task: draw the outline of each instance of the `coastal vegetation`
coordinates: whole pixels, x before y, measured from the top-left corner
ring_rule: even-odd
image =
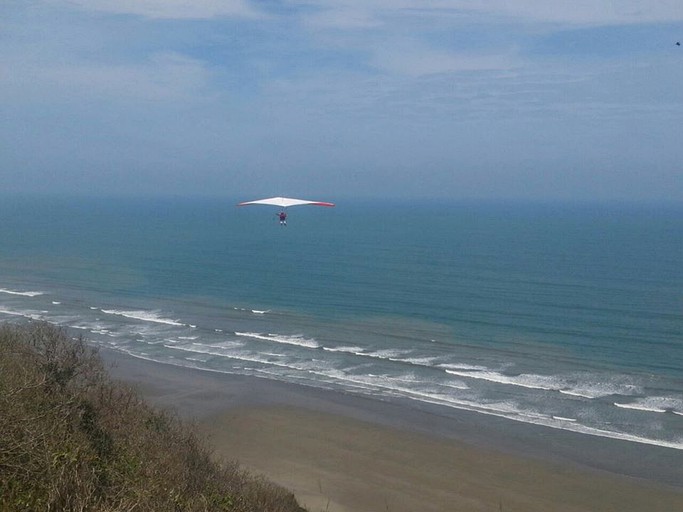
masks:
[[[25,325],[0,324],[0,511],[170,511],[303,512],[290,492],[239,467],[238,463],[217,461],[193,428],[170,413],[158,410],[143,401],[134,390],[110,378],[98,354],[81,337],[74,339],[65,331],[46,323],[31,322]]]

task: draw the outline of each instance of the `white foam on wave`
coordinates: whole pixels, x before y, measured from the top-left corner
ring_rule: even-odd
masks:
[[[616,439],[645,444],[683,450],[683,438],[669,440],[663,439],[655,439],[629,433],[603,429],[586,425],[573,418],[559,417],[544,414],[533,411],[520,410],[517,404],[506,402],[484,404],[480,403],[469,403],[463,400],[457,407],[495,416],[502,417],[516,421],[533,424],[595,436]]]
[[[472,365],[464,363],[443,363],[438,365],[439,368],[448,369],[456,371],[460,370],[463,371],[485,371],[490,369],[484,366],[476,365]]]
[[[563,394],[585,398],[592,399],[615,395],[630,396],[642,393],[642,386],[633,383],[628,377],[620,376],[604,377],[591,374],[572,374],[562,378],[565,382],[565,386],[559,391]]]
[[[101,311],[106,314],[116,315],[139,320],[144,321],[164,324],[178,326],[186,326],[183,323],[173,320],[161,317],[155,311],[133,310],[129,311],[125,310],[106,310],[102,309]]]
[[[632,434],[601,429],[593,427],[589,427],[577,422],[574,424],[565,424],[564,429],[574,431],[579,433],[608,438],[617,439],[643,444],[683,450],[683,438],[672,440],[654,439]],[[554,425],[546,425],[548,426],[555,427]]]
[[[309,348],[319,348],[320,346],[316,340],[304,337],[301,335],[287,335],[273,334],[271,333],[267,334],[248,332],[235,332],[237,336],[283,344],[294,345]]]
[[[665,413],[667,409],[663,409],[641,405],[636,403],[626,404],[614,402],[616,403],[612,404],[619,408],[637,410],[646,412]]]
[[[391,360],[395,361],[400,362],[400,357],[409,355],[412,351],[408,350],[396,349],[384,349],[371,352],[365,352],[358,355],[379,359]]]
[[[283,354],[282,354],[271,352],[261,352],[261,354],[266,356],[280,358],[287,357]]]
[[[515,386],[536,390],[558,392],[570,396],[592,399],[613,395],[631,396],[642,392],[642,386],[631,383],[627,378],[615,377],[608,378],[591,374],[582,374],[576,373],[565,375],[551,375],[529,374],[509,375],[489,369],[479,370],[475,367],[457,370],[451,369],[453,365],[438,365],[445,368],[446,373],[471,379],[482,380],[499,384]]]
[[[111,337],[115,337],[115,335],[111,334],[109,330],[105,329],[93,329],[89,331],[93,334],[105,335]]]
[[[44,318],[35,311],[15,311],[4,309],[0,309],[0,314],[4,314],[14,316],[20,316],[31,319],[36,320],[41,320]]]
[[[195,351],[203,353],[225,357],[243,362],[255,363],[273,368],[277,368],[286,373],[288,373],[288,377],[311,380],[306,375],[315,374],[314,381],[321,377],[326,377],[326,371],[327,366],[325,362],[317,359],[305,360],[292,360],[283,354],[275,354],[264,352],[258,352],[243,350],[222,351],[218,352],[211,351],[209,347],[194,347]],[[182,347],[173,347],[182,350],[186,349]],[[279,373],[272,373],[281,377],[283,376]]]
[[[39,296],[45,294],[45,292],[39,291],[18,291],[1,288],[0,289],[0,293],[2,293],[20,296],[33,297]]]
[[[239,340],[229,339],[231,340],[226,340],[216,343],[206,344],[196,343],[192,343],[193,346],[201,346],[216,347],[226,349],[240,348],[245,347],[245,342]]]
[[[357,346],[340,346],[338,347],[322,347],[324,351],[347,353],[359,356],[403,363],[419,366],[433,367],[438,357],[403,357],[411,354],[413,350],[391,349],[385,349],[367,352],[365,348]]]
[[[176,350],[188,353],[199,354],[222,357],[234,358],[232,351],[245,346],[241,341],[227,341],[215,344],[207,345],[195,342],[189,344],[181,344],[180,341],[172,339],[166,339],[164,346],[166,348]]]
[[[401,358],[391,359],[398,362],[402,362],[418,366],[422,366],[433,367],[435,361],[439,359],[438,357],[416,357],[414,358]]]
[[[337,352],[348,353],[356,355],[363,355],[363,348],[355,346],[341,346],[337,347],[321,347],[326,351],[333,352]]]
[[[290,365],[285,362],[276,361],[269,357],[265,357],[265,354],[258,354],[251,352],[239,352],[231,355],[230,357],[237,360],[277,367],[300,371],[302,369],[294,365]]]
[[[187,357],[186,360],[196,362],[206,363],[210,358],[208,357],[203,357],[198,356],[194,357]]]
[[[443,386],[449,387],[454,389],[463,390],[467,390],[471,389],[467,384],[462,381],[458,380],[451,379],[442,383]]]
[[[208,346],[193,342],[188,346],[168,345],[168,347],[186,352],[188,356],[182,360],[202,362],[205,357],[219,356],[260,366],[241,365],[236,371],[261,372],[277,379],[294,379],[307,382],[343,384],[346,389],[356,389],[364,393],[376,393],[393,395],[428,403],[474,411],[518,421],[546,426],[580,433],[678,449],[683,451],[683,439],[660,439],[638,435],[633,433],[608,430],[588,425],[573,417],[550,414],[531,409],[514,402],[485,402],[459,392],[448,390],[450,384],[443,382],[423,381],[414,373],[397,375],[377,374],[350,374],[346,371],[331,366],[329,361],[291,359],[284,354],[230,348],[230,341],[223,346]],[[245,337],[274,341],[273,334],[245,333],[235,333]],[[212,371],[226,371],[203,368]],[[683,414],[672,410],[676,414]]]
[[[347,387],[351,385],[366,392],[373,392],[386,393],[395,396],[432,404],[474,411],[487,412],[487,406],[473,402],[462,397],[459,393],[455,393],[448,388],[454,388],[459,391],[469,389],[467,385],[463,388],[439,382],[431,382],[423,381],[412,374],[392,376],[384,374],[367,374],[361,375],[349,374],[340,370],[333,370],[325,373],[331,378],[343,383]],[[508,412],[504,413],[494,410],[499,415],[507,417]],[[514,409],[516,415],[518,410]]]
[[[411,353],[412,351],[408,350],[390,349],[374,351],[375,352],[365,352],[365,348],[359,346],[349,345],[350,346],[322,347],[325,351],[329,352],[346,353],[359,356],[377,359],[382,359],[387,360],[420,366],[433,367],[437,357],[417,357],[413,358],[407,357],[400,357]]]
[[[562,384],[557,382],[555,377],[531,374],[522,374],[514,376],[505,375],[501,373],[493,371],[462,371],[447,369],[445,371],[450,374],[473,379],[483,380],[500,384],[517,386],[526,388],[543,390],[548,391],[558,391],[562,388]]]
[[[59,305],[62,303],[58,301],[52,301],[52,304],[55,305]]]
[[[629,409],[647,412],[662,413],[671,412],[677,414],[683,415],[683,413],[677,411],[683,411],[683,399],[676,397],[656,396],[638,398],[628,403],[613,402],[615,406],[624,409]]]
[[[321,347],[325,350],[331,352],[338,352],[349,353],[358,356],[376,359],[398,362],[423,366],[432,366],[428,364],[436,358],[415,358],[401,357],[410,355],[414,351],[399,349],[383,349],[370,352],[366,352],[364,348],[353,346],[343,346],[341,347]]]
[[[577,391],[565,389],[560,389],[559,392],[563,394],[584,398],[592,399],[594,398],[598,398],[600,395],[586,393],[582,393]]]
[[[258,314],[260,315],[270,313],[271,311],[270,309],[266,310],[249,309],[241,307],[233,307],[233,310],[238,311],[245,312],[249,312],[253,314]]]

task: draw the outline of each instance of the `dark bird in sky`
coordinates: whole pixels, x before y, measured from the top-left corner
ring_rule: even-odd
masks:
[[[676,42],[676,46],[681,46],[681,43],[680,42]]]

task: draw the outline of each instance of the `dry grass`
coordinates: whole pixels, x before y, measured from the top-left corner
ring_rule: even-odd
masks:
[[[279,512],[302,511],[291,493],[261,478],[255,477],[240,469],[236,463],[218,464],[192,429],[170,414],[154,409],[139,398],[132,390],[110,380],[97,354],[81,339],[72,340],[64,331],[45,323],[32,323],[24,326],[0,325],[0,511],[192,511]]]

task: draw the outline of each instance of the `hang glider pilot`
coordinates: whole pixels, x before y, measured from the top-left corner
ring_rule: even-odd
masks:
[[[313,201],[281,197],[274,197],[270,198],[238,203],[237,206],[256,205],[269,205],[276,206],[280,209],[277,215],[282,226],[286,226],[287,224],[286,220],[287,216],[286,209],[291,206],[310,205],[330,207],[335,207],[334,203],[318,201]]]

